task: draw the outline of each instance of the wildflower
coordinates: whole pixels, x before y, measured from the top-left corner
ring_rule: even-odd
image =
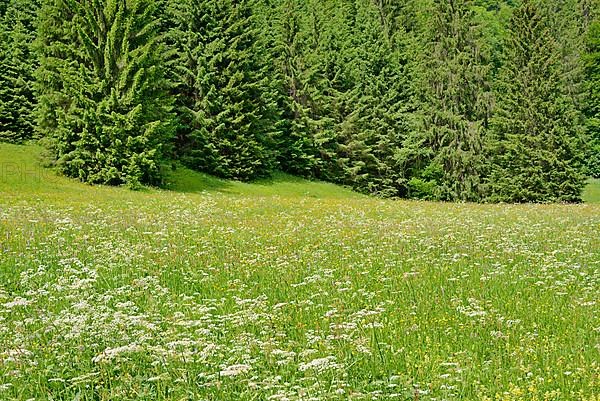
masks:
[[[313,370],[319,373],[329,370],[338,369],[340,368],[340,365],[336,363],[336,356],[326,356],[328,357],[314,359],[311,361],[306,363],[302,363],[298,366],[300,371],[304,371]]]
[[[227,377],[231,377],[235,376],[249,372],[252,368],[250,365],[244,364],[235,364],[237,365],[232,365],[227,367],[220,371],[220,376]]]
[[[113,348],[108,348],[98,355],[93,358],[91,362],[98,363],[111,361],[123,354],[133,353],[141,351],[142,347],[136,344],[129,344],[124,346]]]
[[[29,305],[33,302],[29,300],[21,297],[16,297],[13,301],[9,302],[3,304],[3,306],[9,309],[11,309],[17,306],[27,306]]]

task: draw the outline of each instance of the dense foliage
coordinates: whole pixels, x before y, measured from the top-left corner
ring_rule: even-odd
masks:
[[[36,58],[32,50],[32,43],[35,37],[34,19],[38,6],[36,1],[13,0],[9,1],[4,1],[0,9],[0,141],[5,141],[18,143],[34,137],[34,127],[32,113],[35,105],[34,84],[33,74],[37,64]]]
[[[485,61],[485,51],[475,19],[472,0],[459,0],[450,2],[442,1],[436,3],[425,43],[425,59],[420,66],[423,73],[419,92],[420,104],[419,112],[423,123],[409,139],[404,150],[405,157],[404,164],[412,176],[409,182],[409,194],[433,199],[456,200],[479,200],[482,194],[483,154],[485,135],[491,107],[489,68]]]
[[[560,46],[553,37],[547,18],[542,10],[531,1],[527,0],[515,11],[509,27],[510,35],[505,45],[506,59],[498,80],[498,105],[492,125],[494,137],[490,156],[493,161],[488,179],[492,199],[512,202],[537,201],[573,201],[579,199],[584,183],[582,172],[584,141],[580,119],[572,98],[566,91],[568,87],[562,72]]]
[[[586,175],[600,176],[599,100],[599,2],[595,0],[527,0],[523,1],[459,0],[399,1],[387,0],[224,0],[155,0],[43,0],[35,31],[33,0],[3,0],[0,4],[2,42],[0,46],[0,140],[18,142],[40,134],[51,149],[54,161],[65,174],[92,183],[123,184],[160,184],[162,166],[175,160],[200,171],[243,181],[266,176],[277,170],[343,184],[362,192],[385,196],[457,201],[578,201]],[[37,52],[29,51],[37,31]],[[37,68],[35,91],[31,77]],[[30,115],[36,107],[37,121]]]
[[[46,136],[60,170],[66,174],[90,183],[138,185],[142,183],[156,183],[160,181],[160,163],[164,149],[170,142],[171,102],[166,95],[169,86],[165,76],[164,61],[165,46],[161,42],[159,11],[161,3],[142,0],[62,0],[46,1],[42,8],[38,32],[38,49],[41,65],[37,73],[39,97],[38,127],[42,135]]]
[[[596,21],[590,25],[586,43],[587,47],[587,53],[585,57],[586,89],[586,95],[585,112],[587,119],[587,123],[586,127],[592,145],[589,150],[588,162],[589,174],[596,178],[600,178],[600,21]]]
[[[273,144],[278,111],[275,102],[274,86],[270,79],[268,57],[256,24],[248,0],[186,0],[173,3],[175,28],[172,33],[180,57],[175,64],[181,125],[179,149],[184,162],[192,167],[223,177],[241,179],[247,179],[268,175],[274,167],[276,155]]]

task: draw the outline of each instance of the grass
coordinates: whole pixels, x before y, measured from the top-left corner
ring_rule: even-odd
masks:
[[[583,198],[584,202],[589,203],[600,203],[600,179],[590,179],[587,185],[583,194]]]
[[[37,147],[0,146],[0,400],[475,400],[486,401],[599,400],[599,380],[600,205],[480,205],[378,200],[357,195],[333,185],[299,180],[283,175],[255,185],[228,182],[180,169],[172,173],[168,190],[129,191],[119,188],[90,187],[37,168]]]
[[[332,184],[321,182],[311,182],[282,173],[277,173],[270,179],[260,180],[251,184],[234,181],[228,181],[220,179],[184,168],[179,168],[168,173],[166,188],[175,192],[203,194],[213,192],[231,195],[256,196],[301,197],[323,198],[352,199],[360,198],[361,196],[351,191]]]

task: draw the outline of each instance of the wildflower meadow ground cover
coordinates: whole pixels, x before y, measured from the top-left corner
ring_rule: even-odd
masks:
[[[37,147],[0,146],[0,400],[363,400],[600,401],[600,204],[562,205],[475,205],[381,200],[358,195],[333,185],[307,182],[284,176],[256,184],[226,182],[179,169],[172,174],[169,190],[129,191],[125,189],[85,186],[37,167]]]

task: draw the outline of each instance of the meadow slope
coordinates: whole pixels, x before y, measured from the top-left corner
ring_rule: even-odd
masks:
[[[172,173],[168,190],[129,191],[121,188],[90,187],[52,174],[38,166],[38,148],[0,144],[0,400],[361,400],[600,401],[600,204],[564,205],[474,205],[382,200],[365,197],[329,184],[309,182],[282,175],[256,185],[228,182],[180,169]]]

